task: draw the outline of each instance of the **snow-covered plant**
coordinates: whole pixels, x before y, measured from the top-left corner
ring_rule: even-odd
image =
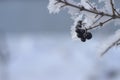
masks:
[[[87,41],[85,40],[90,40],[93,36],[91,32],[91,30],[93,30],[97,28],[99,28],[99,29],[105,26],[105,24],[109,23],[110,22],[114,21],[115,24],[119,24],[120,18],[120,12],[119,8],[116,7],[115,2],[114,0],[81,0],[78,2],[79,1],[69,0],[49,0],[48,8],[50,13],[55,13],[53,14],[59,13],[62,9],[66,9],[68,10],[68,14],[70,14],[72,19],[74,20],[74,22],[71,29],[72,34],[72,38],[80,39],[83,42]],[[110,38],[109,41],[106,41],[103,46],[100,47],[103,49],[99,49],[102,51],[99,51],[101,55],[103,55],[112,47],[116,45],[119,45],[120,43],[120,30],[118,30],[113,37]]]

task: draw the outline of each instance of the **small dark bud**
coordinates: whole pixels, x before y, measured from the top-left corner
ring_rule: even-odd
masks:
[[[84,6],[81,6],[80,9],[81,11],[85,9]]]
[[[99,22],[101,23],[98,25],[103,26],[103,23]]]
[[[102,12],[99,14],[102,16],[104,16],[104,13]]]

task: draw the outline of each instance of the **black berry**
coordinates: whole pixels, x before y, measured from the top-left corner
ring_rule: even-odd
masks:
[[[82,34],[77,33],[77,37],[80,38],[84,37],[83,36]]]
[[[86,31],[84,29],[80,29],[78,33],[83,35]]]
[[[78,33],[80,32],[80,29],[76,28],[75,32]]]
[[[84,6],[81,6],[80,11],[81,9],[81,11],[85,9]]]
[[[76,33],[83,35],[85,32],[85,30],[83,29],[76,29]]]
[[[86,36],[85,36],[87,40],[88,38],[88,40],[92,38],[92,34],[90,32],[86,32]]]
[[[84,42],[86,41],[86,38],[82,37],[84,38],[81,38],[81,41]]]
[[[89,31],[88,33],[86,29],[76,28],[76,30],[75,30],[78,38],[80,38],[82,42],[85,42],[86,40],[87,38],[88,40],[92,38],[92,35]]]

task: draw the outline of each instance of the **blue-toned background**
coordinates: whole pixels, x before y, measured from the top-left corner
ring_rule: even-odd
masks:
[[[47,8],[48,2],[48,0],[0,0],[0,26],[1,32],[2,38],[1,36],[2,43],[6,44],[7,46],[8,53],[9,58],[7,60],[7,65],[4,67],[6,72],[5,71],[4,77],[0,78],[6,80],[80,80],[80,78],[84,72],[86,72],[88,68],[88,67],[97,59],[93,56],[96,55],[96,52],[100,45],[100,42],[106,39],[106,35],[109,35],[108,36],[113,33],[119,27],[115,28],[108,28],[113,26],[113,24],[108,25],[107,27],[93,32],[93,39],[84,43],[77,41],[72,40],[70,31],[70,27],[73,23],[74,22],[70,19],[70,15],[67,14],[67,11],[63,11],[56,15],[50,14]],[[114,50],[110,50],[113,52],[117,54],[118,49]],[[1,65],[5,65],[2,62],[1,60]]]

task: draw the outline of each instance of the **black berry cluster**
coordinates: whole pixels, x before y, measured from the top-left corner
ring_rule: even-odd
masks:
[[[87,40],[88,40],[92,38],[92,34],[85,29],[82,29],[82,25],[83,27],[82,22],[83,21],[78,21],[77,26],[76,24],[76,29],[77,37],[81,39],[82,42],[85,42],[87,38]]]

